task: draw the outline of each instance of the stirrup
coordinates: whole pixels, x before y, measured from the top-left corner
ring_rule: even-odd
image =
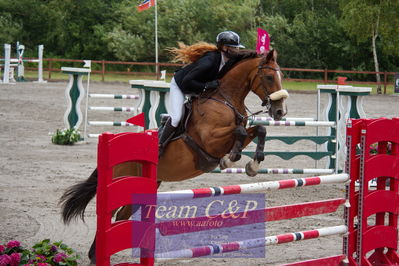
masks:
[[[165,113],[161,113],[163,114],[160,114],[160,127],[163,127],[166,123],[167,121],[170,117],[170,115]]]

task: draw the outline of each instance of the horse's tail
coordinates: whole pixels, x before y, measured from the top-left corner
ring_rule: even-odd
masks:
[[[72,186],[66,190],[60,199],[59,204],[61,204],[62,212],[62,218],[64,223],[67,224],[74,218],[80,217],[84,221],[84,213],[86,208],[88,204],[93,198],[96,194],[97,182],[97,169],[95,169],[88,179],[84,181]]]

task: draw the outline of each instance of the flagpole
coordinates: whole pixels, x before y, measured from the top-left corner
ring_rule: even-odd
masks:
[[[158,58],[158,29],[157,8],[157,0],[154,1],[155,5],[155,59],[156,69],[156,73],[157,81],[159,78],[159,74],[158,76],[159,71]]]

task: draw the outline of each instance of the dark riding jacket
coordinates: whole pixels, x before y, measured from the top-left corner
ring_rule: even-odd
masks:
[[[184,94],[189,94],[193,93],[198,94],[202,92],[205,88],[205,83],[217,79],[219,71],[221,60],[221,52],[217,51],[211,51],[206,53],[196,61],[190,64],[179,70],[175,73],[174,78],[177,84],[181,90]]]

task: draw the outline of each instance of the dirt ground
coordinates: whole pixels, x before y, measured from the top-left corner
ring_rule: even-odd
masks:
[[[51,144],[49,133],[64,127],[63,120],[66,104],[64,93],[66,82],[42,84],[32,83],[21,83],[14,85],[0,85],[0,243],[15,239],[21,241],[26,247],[48,237],[53,241],[62,241],[79,252],[81,256],[79,265],[89,265],[86,253],[95,235],[95,201],[91,202],[86,211],[86,219],[85,223],[80,220],[68,226],[63,225],[60,218],[60,208],[57,204],[60,197],[66,188],[87,178],[96,166],[96,139],[90,139],[74,146],[62,146]],[[266,251],[266,258],[256,259],[196,259],[164,264],[171,265],[277,265],[290,262],[328,256],[340,253],[342,240],[338,235],[326,238],[268,247]],[[344,186],[341,184],[320,186],[266,193],[267,205],[274,206],[333,198],[344,197]],[[252,178],[242,175],[224,175],[206,174],[199,177],[179,183],[164,183],[160,190],[165,191],[266,181],[297,177],[293,176],[260,175]],[[266,229],[268,235],[272,235],[343,224],[342,209],[337,213],[269,223]],[[392,117],[399,116],[399,97],[381,95],[364,97],[364,109],[368,117]],[[293,93],[288,101],[289,115],[293,117],[315,117],[316,93]],[[284,161],[270,155],[263,164],[264,168],[271,167],[310,168],[314,167],[314,160],[301,156],[289,161]],[[135,93],[124,83],[117,84],[91,83],[91,92],[126,93]],[[314,144],[301,141],[290,147],[277,142],[268,142],[265,149],[314,150]],[[313,134],[315,129],[293,128],[268,128],[268,135],[282,134],[287,135]],[[96,120],[124,121],[130,114],[113,113],[109,114],[102,112],[97,114],[89,113],[90,117]],[[259,100],[251,96],[247,102],[251,110],[255,111],[259,110]],[[89,126],[88,133],[98,133],[102,130],[113,131],[129,130],[129,128],[118,128],[96,129]],[[115,262],[129,258],[128,253],[115,256]],[[131,101],[113,105],[134,106],[135,102]],[[105,106],[106,101],[97,101],[92,105]]]

